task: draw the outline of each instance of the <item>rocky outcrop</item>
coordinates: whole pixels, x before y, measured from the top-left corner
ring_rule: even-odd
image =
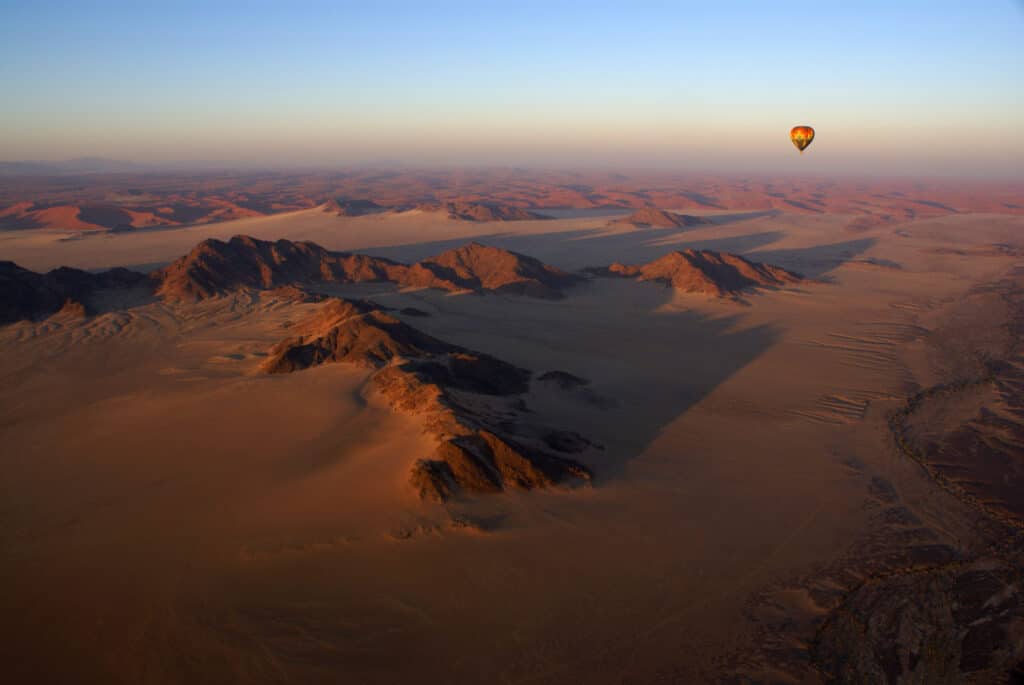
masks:
[[[497,492],[509,487],[528,490],[553,486],[570,478],[588,482],[590,474],[583,466],[573,461],[518,444],[485,429],[481,429],[467,435],[451,438],[442,442],[433,458],[418,461],[412,471],[411,482],[425,498],[444,502],[462,491],[485,492]]]
[[[370,384],[396,410],[422,416],[426,430],[436,438],[438,445],[433,455],[416,461],[409,480],[425,500],[445,501],[463,493],[496,492],[507,488],[530,489],[574,481],[589,482],[590,474],[584,466],[564,455],[586,450],[593,445],[580,435],[544,426],[531,417],[522,396],[529,390],[531,372],[493,357],[438,340],[402,322],[368,302],[331,299],[316,314],[294,326],[295,334],[274,347],[262,368],[265,373],[289,373],[328,363],[345,362],[376,369]]]
[[[637,227],[654,228],[678,228],[712,224],[713,222],[703,217],[682,214],[651,208],[642,208],[627,216],[616,219],[611,223],[629,225]]]
[[[413,207],[418,210],[428,212],[441,212],[446,214],[449,219],[459,221],[492,222],[531,220],[542,220],[548,217],[514,206],[496,202],[447,201],[438,203],[422,203]]]
[[[408,268],[390,260],[349,253],[332,252],[312,242],[283,240],[265,241],[245,236],[236,236],[225,242],[214,239],[205,240],[188,254],[152,274],[158,295],[168,299],[190,301],[205,299],[227,291],[245,287],[267,289],[285,285],[319,282],[349,283],[371,281],[398,281]]]
[[[458,289],[507,293],[552,299],[561,297],[565,288],[569,287],[582,280],[577,276],[569,274],[529,256],[472,242],[466,245],[424,260],[411,267],[407,281],[409,285],[451,284]]]
[[[596,276],[635,278],[640,281],[653,281],[663,283],[683,292],[707,294],[716,297],[733,296],[752,288],[777,288],[800,283],[806,280],[798,274],[776,266],[749,261],[738,255],[707,250],[688,249],[684,251],[674,251],[650,263],[639,265],[627,265],[615,263],[607,267],[587,269]]]
[[[146,275],[119,268],[99,273],[92,273],[67,267],[60,267],[44,274],[37,273],[23,268],[12,262],[0,260],[0,324],[10,323],[18,320],[43,318],[74,304],[71,310],[78,311],[83,315],[88,312],[91,296],[99,290],[127,288],[142,284]]]
[[[462,352],[461,348],[449,345],[407,325],[368,302],[330,299],[316,315],[295,326],[300,332],[275,346],[261,368],[267,373],[287,373],[327,363],[348,362],[362,366],[379,367],[396,357],[413,357]]]
[[[382,258],[351,253],[330,251],[312,242],[283,240],[265,241],[246,236],[235,236],[226,242],[214,239],[203,241],[187,255],[151,275],[158,295],[170,300],[196,301],[241,288],[268,289],[286,286],[328,283],[389,282],[405,287],[435,288],[450,291],[499,292],[545,298],[561,297],[563,289],[581,280],[532,258],[505,250],[473,243],[443,253],[410,266]]]
[[[993,559],[897,575],[869,582],[851,594],[821,628],[812,650],[818,666],[830,675],[830,683],[901,683],[956,684],[966,682],[1014,682],[1009,674],[1024,665],[1024,601],[1021,591],[1024,575],[1020,566]]]
[[[419,318],[431,316],[429,312],[413,307],[404,307],[398,312],[406,316],[415,317]]]
[[[592,388],[589,380],[561,370],[554,370],[543,373],[537,377],[537,381],[540,386],[556,390],[564,397],[571,398],[583,404],[600,409],[610,409],[617,405],[615,401],[598,393]],[[561,438],[554,438],[561,444],[565,444]]]
[[[563,390],[571,390],[588,386],[590,381],[581,377],[572,374],[568,372],[558,370],[554,370],[543,373],[538,377],[538,381],[551,384]]]
[[[344,216],[353,217],[382,212],[385,208],[373,201],[368,199],[352,199],[334,198],[323,204],[323,211],[338,216]]]
[[[969,558],[922,568],[897,568],[869,579],[849,592],[821,625],[811,651],[816,667],[834,683],[1018,683],[1024,676],[1024,498],[1021,493],[1024,439],[1024,271],[1015,269],[1007,278],[972,290],[937,327],[937,351],[953,360],[948,372],[960,374],[974,367],[980,375],[942,383],[920,391],[888,417],[896,447],[903,456],[918,463],[930,479],[975,517],[970,529],[982,551]]]
[[[328,296],[318,293],[311,292],[301,287],[294,285],[285,285],[260,292],[263,299],[274,299],[289,303],[307,303],[320,302],[325,300]]]

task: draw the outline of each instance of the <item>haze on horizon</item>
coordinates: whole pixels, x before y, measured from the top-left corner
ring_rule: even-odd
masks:
[[[1024,154],[1024,53],[1018,43],[1024,24],[1024,5],[1000,0],[976,4],[914,1],[898,3],[652,3],[633,6],[530,2],[504,3],[320,3],[299,8],[273,3],[187,3],[163,4],[0,2],[5,41],[0,44],[0,86],[4,95],[4,124],[0,129],[0,160],[50,160],[98,156],[146,162],[318,165],[388,160],[404,163],[668,168],[681,170],[895,174],[1022,178]],[[791,125],[807,123],[818,129],[818,138],[806,155],[796,155],[786,136]]]

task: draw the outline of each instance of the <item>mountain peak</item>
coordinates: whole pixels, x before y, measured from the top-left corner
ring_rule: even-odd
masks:
[[[672,251],[649,263],[638,265],[627,265],[616,263],[604,268],[590,269],[592,273],[601,276],[631,277],[641,281],[654,281],[663,283],[683,292],[701,293],[719,297],[738,295],[742,291],[757,288],[777,288],[802,282],[804,277],[777,266],[753,262],[734,254],[689,248],[681,251]]]
[[[383,258],[344,252],[332,252],[312,242],[283,240],[267,241],[239,234],[226,241],[205,239],[186,255],[152,274],[158,295],[173,300],[195,301],[240,288],[268,289],[281,286],[320,283],[390,282],[402,286],[425,287],[450,290],[494,291],[545,298],[561,298],[562,290],[580,279],[530,257],[499,248],[472,242],[410,266]]]

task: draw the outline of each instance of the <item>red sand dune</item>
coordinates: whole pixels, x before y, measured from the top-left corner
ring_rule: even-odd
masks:
[[[967,212],[1024,214],[1023,189],[1019,183],[992,183],[937,181],[771,178],[658,173],[619,174],[495,169],[455,170],[356,170],[295,173],[284,178],[272,172],[232,173],[225,172],[92,174],[71,185],[59,177],[7,176],[0,192],[0,229],[42,228],[84,230],[206,223],[320,206],[324,197],[362,199],[339,201],[335,212],[351,217],[380,209],[420,208],[463,221],[512,221],[544,218],[535,211],[550,208],[663,208],[679,211],[738,210],[774,210],[802,214],[846,213],[875,222],[895,222]],[[90,207],[104,207],[115,219],[92,220]]]

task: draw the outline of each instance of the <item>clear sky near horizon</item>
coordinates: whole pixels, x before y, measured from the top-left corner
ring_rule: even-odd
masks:
[[[1024,167],[1024,3],[1012,0],[941,0],[778,2],[388,2],[54,2],[0,0],[0,160],[101,156],[145,162],[222,161],[237,164],[344,164],[383,160],[424,164],[644,167],[686,170],[913,174],[1023,178]],[[789,127],[809,123],[819,134],[803,157],[788,142]]]

